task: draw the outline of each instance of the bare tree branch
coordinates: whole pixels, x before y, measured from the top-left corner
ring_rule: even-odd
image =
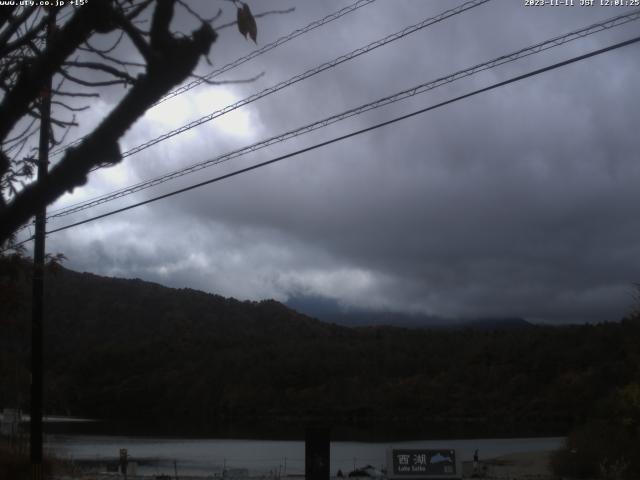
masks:
[[[46,184],[38,182],[26,186],[13,197],[12,201],[0,210],[0,242],[4,241],[22,224],[28,221],[34,210],[34,206],[46,205],[54,201],[67,191],[84,184],[91,169],[98,165],[118,163],[121,159],[118,140],[139,117],[168,91],[186,79],[195,68],[201,56],[207,56],[217,35],[209,25],[204,24],[188,38],[177,38],[172,35],[169,28],[175,0],[158,0],[152,23],[150,44],[153,48],[147,67],[146,73],[138,77],[137,81],[121,101],[92,133],[86,137],[78,147],[68,149],[65,155],[51,170]]]
[[[96,27],[100,28],[105,27],[105,17],[110,17],[113,11],[109,0],[95,0],[90,8],[79,8],[71,19],[53,38],[52,42],[47,47],[43,55],[36,58],[32,65],[24,65],[12,90],[8,92],[0,104],[0,141],[6,137],[20,117],[25,114],[29,106],[38,95],[44,79],[53,75],[60,67],[65,59],[80,45],[85,42],[90,34]]]
[[[34,125],[37,119],[32,119],[28,124],[26,128],[20,133],[11,138],[5,140],[1,143],[4,145],[15,142],[16,141],[26,134],[26,132],[30,130]]]
[[[4,28],[5,24],[9,22],[12,17],[13,12],[16,6],[12,5],[6,5],[5,8],[0,9],[0,28]]]
[[[52,104],[73,112],[79,112],[88,110],[91,107],[87,105],[82,107],[72,107],[62,102],[53,100],[55,101],[50,102],[52,103]]]
[[[295,7],[283,10],[274,10],[268,11],[253,15],[254,18],[259,18],[271,15],[278,14],[286,14],[291,13],[295,11]],[[232,21],[215,27],[216,31],[220,31],[220,30],[234,26],[235,26],[239,23],[236,21]],[[229,0],[233,3],[236,2],[233,0]]]
[[[13,42],[5,41],[0,37],[0,56],[3,56],[31,42],[36,36],[44,31],[48,19],[44,17],[40,20],[39,24],[31,28],[23,35]],[[9,33],[8,31],[3,33]]]
[[[131,76],[126,72],[119,70],[116,68],[102,63],[96,62],[88,62],[68,61],[63,65],[78,68],[90,69],[102,71],[120,79],[127,83],[131,84],[135,83],[136,79]]]
[[[59,26],[46,41],[44,33],[47,22],[47,10],[31,9],[29,13],[9,7],[0,10],[0,51],[0,85],[3,95],[0,99],[0,245],[4,242],[39,209],[53,202],[66,192],[86,183],[89,173],[97,167],[116,164],[122,160],[118,141],[139,118],[170,91],[192,75],[201,58],[209,61],[209,52],[218,35],[210,25],[220,17],[206,18],[183,0],[92,0],[89,6],[68,10],[69,17],[57,22]],[[117,104],[94,130],[67,149],[50,171],[46,182],[27,182],[33,173],[34,143],[32,139],[39,129],[39,100],[50,95],[52,104],[56,107],[49,125],[49,145],[60,144],[77,123],[75,113],[89,109],[87,98],[99,97],[99,87],[120,84],[131,85]],[[200,22],[200,26],[192,32],[184,34],[170,29],[177,4]],[[123,53],[125,44],[133,44],[143,61],[129,60]],[[252,82],[261,77],[262,73],[247,79],[205,82],[212,84],[241,83]],[[96,47],[97,42],[91,40],[95,34],[111,34],[105,37],[108,47]],[[290,10],[263,12],[256,17],[290,12]],[[50,90],[42,87],[55,78],[54,85]],[[57,10],[48,10],[54,20]],[[94,79],[91,70],[101,75]]]
[[[151,49],[140,30],[131,23],[130,19],[122,15],[119,20],[119,24],[122,29],[127,35],[148,64],[153,54]]]
[[[182,0],[178,0],[178,4],[188,12],[192,16],[201,22],[211,24],[216,20],[223,14],[222,9],[219,9],[217,13],[211,18],[207,19],[203,17],[191,8],[186,2]]]
[[[137,5],[135,5],[131,7],[129,12],[126,13],[126,17],[130,20],[132,20],[142,13],[153,1],[154,0],[144,0],[144,1]]]
[[[0,52],[2,52],[4,48],[10,40],[11,38],[18,30],[36,10],[36,6],[31,6],[24,9],[22,13],[18,16],[9,18],[7,28],[0,35]]]
[[[113,44],[105,49],[100,49],[90,44],[90,40],[86,40],[85,44],[88,47],[79,47],[79,50],[83,50],[86,48],[90,51],[95,53],[102,54],[106,54],[110,53],[116,49],[120,44],[124,36],[124,31],[121,31],[116,39]]]
[[[52,89],[52,93],[53,93],[58,96],[72,97],[93,98],[97,98],[100,96],[98,93],[88,92],[71,92],[54,89]]]

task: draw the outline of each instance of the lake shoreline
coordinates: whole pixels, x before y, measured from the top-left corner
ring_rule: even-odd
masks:
[[[303,441],[215,439],[181,439],[98,436],[80,435],[49,438],[47,449],[54,455],[67,460],[78,467],[80,471],[105,472],[116,468],[120,449],[126,449],[131,463],[135,462],[136,473],[147,478],[168,474],[173,479],[176,466],[180,479],[189,477],[222,479],[224,470],[245,471],[244,476],[255,478],[290,478],[294,474],[299,479],[305,472],[305,447]],[[339,469],[346,475],[354,469],[370,465],[380,470],[386,468],[386,456],[389,449],[446,449],[455,450],[457,459],[465,465],[472,461],[474,451],[478,448],[484,471],[507,478],[503,473],[531,471],[538,475],[546,475],[549,452],[563,447],[564,437],[542,438],[429,440],[377,443],[332,441],[330,473],[336,476]]]
[[[427,419],[413,416],[388,418],[370,417],[351,422],[334,418],[279,416],[249,417],[240,421],[224,420],[195,426],[178,422],[170,418],[161,418],[154,421],[119,419],[92,419],[88,421],[66,421],[49,422],[45,424],[45,434],[50,435],[103,435],[169,438],[193,438],[204,439],[215,438],[294,441],[304,440],[306,425],[323,425],[330,429],[332,441],[390,442],[402,441],[490,438],[496,439],[511,438],[544,438],[565,436],[569,429],[566,425],[533,423],[507,427],[498,422],[485,418],[469,419]]]
[[[480,461],[477,471],[478,476],[474,476],[473,461],[466,461],[462,462],[463,470],[463,479],[478,478],[489,480],[505,480],[509,479],[530,480],[553,480],[557,478],[552,472],[549,465],[549,461],[552,451],[538,452],[523,452],[505,455]],[[113,473],[84,472],[78,476],[60,475],[52,476],[53,480],[112,480],[120,477]],[[262,475],[241,478],[233,480],[295,480],[304,480],[304,475],[274,476],[266,476]],[[204,474],[200,475],[183,475],[178,472],[180,480],[201,480],[209,478],[221,479],[225,477]],[[155,480],[159,475],[153,474],[151,475],[129,475],[129,480]],[[169,479],[173,480],[174,475],[167,474]],[[331,476],[331,480],[339,480],[338,477]]]
[[[557,478],[551,470],[550,463],[550,458],[553,451],[547,451],[545,452],[523,452],[504,455],[479,462],[478,472],[481,476],[478,478],[495,479],[522,479],[551,480]],[[463,462],[463,478],[473,478],[473,461]]]

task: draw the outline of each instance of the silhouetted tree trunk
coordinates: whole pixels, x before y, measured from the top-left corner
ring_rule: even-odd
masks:
[[[189,35],[174,35],[170,28],[177,0],[92,0],[87,5],[75,8],[72,17],[58,28],[46,48],[40,49],[38,39],[43,37],[46,26],[47,15],[57,15],[53,8],[45,12],[35,7],[3,7],[0,12],[0,87],[4,92],[0,105],[0,190],[0,245],[4,244],[19,227],[30,219],[37,210],[53,202],[66,192],[84,184],[91,170],[99,166],[118,163],[121,159],[118,140],[153,104],[192,74],[200,59],[207,56],[217,36],[209,22],[191,11],[202,23]],[[88,107],[74,107],[73,101],[97,95],[95,89],[118,83],[130,89],[100,124],[76,146],[66,150],[57,164],[51,168],[45,185],[25,182],[32,174],[33,159],[26,155],[21,157],[12,152],[25,145],[33,131],[27,127],[22,133],[13,133],[29,120],[37,126],[39,97],[50,94],[62,112],[74,112]],[[112,33],[119,43],[124,37],[135,46],[144,62],[134,63],[110,56],[108,51],[93,47],[89,42],[94,33]],[[75,118],[64,120],[59,112],[51,121],[58,132],[76,125]],[[148,31],[141,30],[134,21],[142,15],[149,15],[151,22]],[[56,78],[52,92],[43,91],[42,87],[46,78]],[[94,77],[97,72],[106,77],[98,81],[81,73],[89,71]],[[73,82],[72,91],[65,91],[61,86]],[[52,145],[61,144],[52,130]],[[138,68],[135,77],[127,72],[132,68]],[[92,57],[92,61],[78,61],[88,56]]]

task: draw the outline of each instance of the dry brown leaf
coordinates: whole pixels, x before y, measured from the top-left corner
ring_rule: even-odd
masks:
[[[240,6],[237,11],[237,20],[238,28],[241,34],[246,38],[248,34],[253,41],[257,44],[257,25],[248,5],[244,2],[241,9]]]

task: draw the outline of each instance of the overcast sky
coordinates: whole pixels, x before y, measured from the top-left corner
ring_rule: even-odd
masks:
[[[342,306],[429,314],[445,317],[519,316],[532,321],[556,323],[619,320],[633,305],[633,282],[639,282],[640,238],[640,48],[637,44],[545,74],[203,188],[50,236],[47,250],[64,252],[69,268],[117,277],[137,277],[175,287],[188,287],[243,299],[274,298],[285,302],[291,296],[310,295],[336,299]],[[86,186],[64,197],[54,208],[98,195],[216,156],[356,106],[630,10],[623,7],[524,7],[524,0],[493,0],[295,85],[126,159],[121,165],[95,173]],[[379,0],[224,74],[227,81],[266,74],[251,84],[198,87],[151,110],[120,142],[124,150],[311,68],[459,4],[453,0]],[[439,102],[489,84],[638,35],[640,22],[636,21],[462,80],[415,97],[116,201],[51,223],[50,229],[240,168]],[[254,12],[296,6],[295,13],[258,18],[258,47],[352,3],[348,1],[248,1]],[[232,28],[222,30],[211,55],[216,68],[257,48]],[[77,136],[88,131],[113,105],[121,91],[107,91],[84,116]],[[219,24],[236,15],[230,2],[218,2],[228,15]],[[198,70],[203,75],[213,68],[203,63]],[[187,26],[181,12],[176,26]]]

